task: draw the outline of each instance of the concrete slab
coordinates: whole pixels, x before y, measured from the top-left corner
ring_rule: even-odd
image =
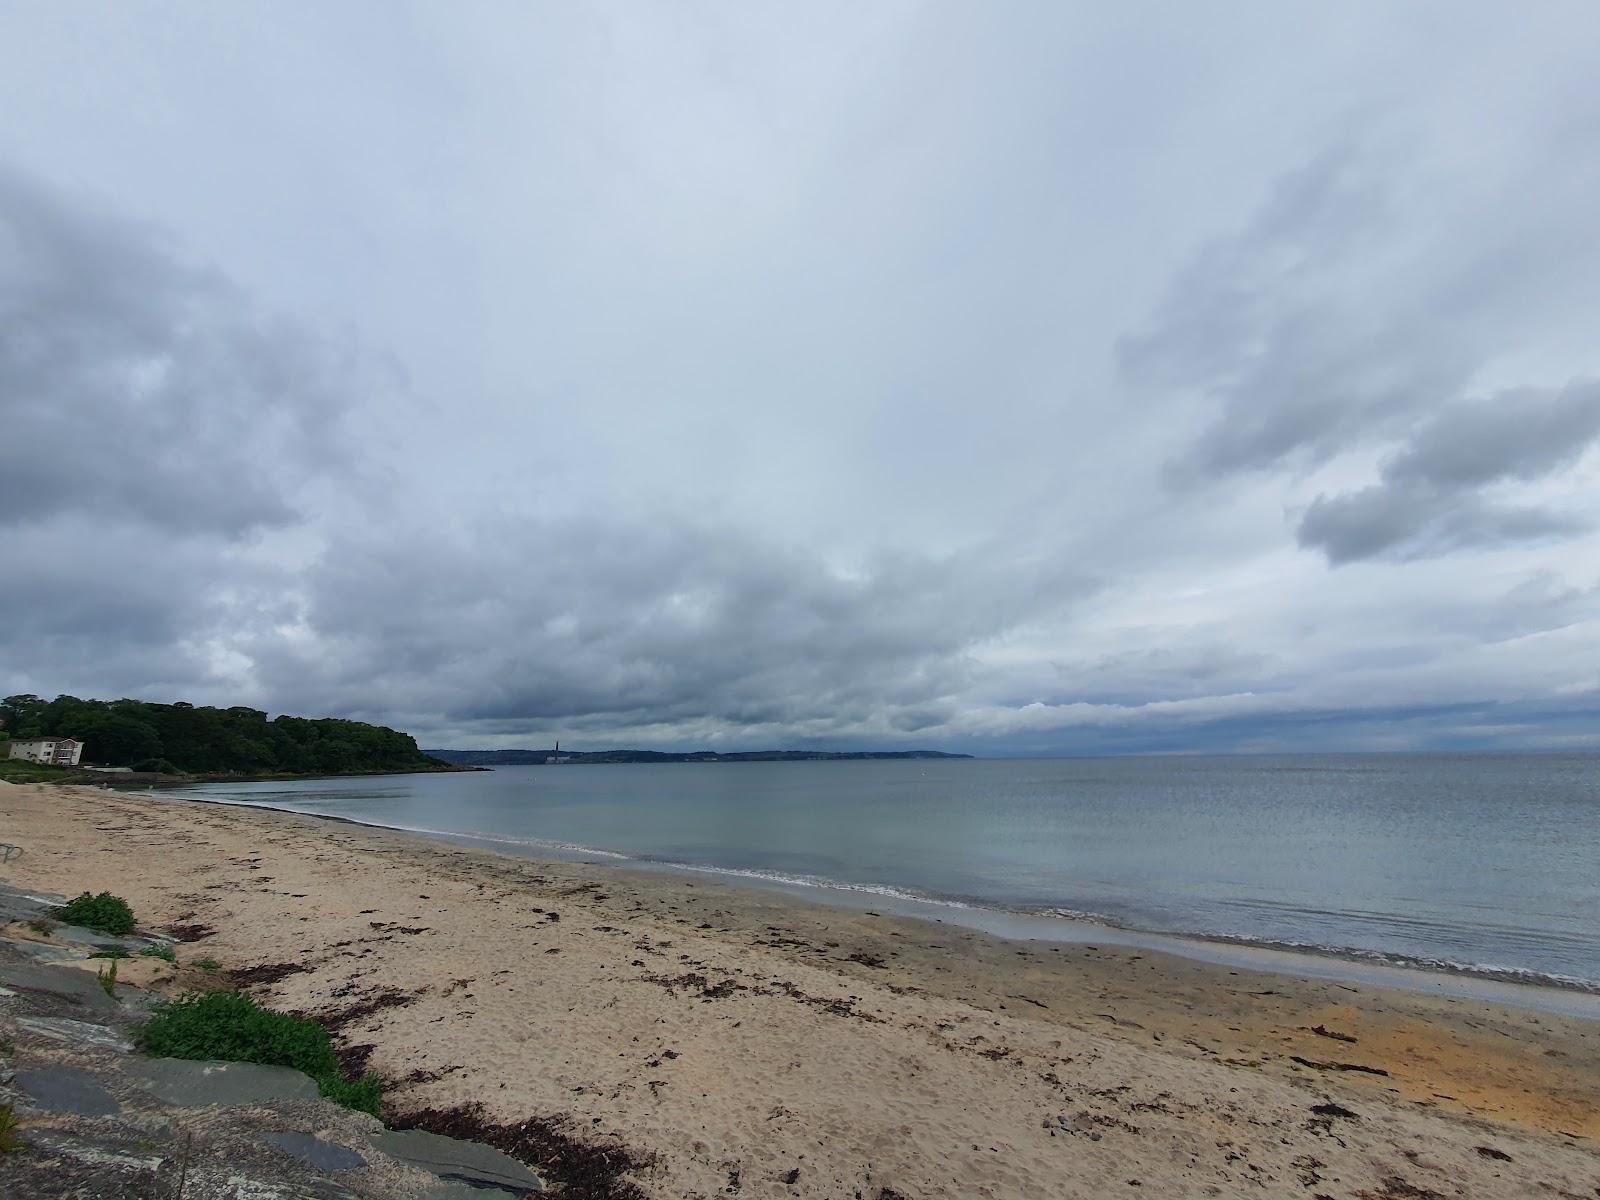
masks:
[[[498,1188],[516,1193],[541,1192],[544,1187],[543,1181],[523,1164],[494,1148],[416,1130],[386,1131],[373,1136],[374,1147],[391,1156],[439,1176],[443,1181],[460,1183],[479,1188]]]
[[[134,1060],[127,1069],[158,1100],[179,1107],[234,1106],[281,1100],[317,1099],[319,1095],[316,1083],[302,1072],[290,1068],[241,1063],[158,1059]]]
[[[265,1135],[266,1142],[277,1147],[303,1163],[316,1169],[328,1172],[335,1172],[356,1169],[366,1165],[366,1159],[354,1151],[303,1132],[278,1132]]]
[[[12,1082],[27,1098],[30,1105],[48,1112],[95,1116],[108,1116],[120,1113],[120,1103],[102,1087],[96,1077],[88,1072],[66,1066],[15,1072]]]
[[[17,1021],[20,1028],[49,1039],[76,1046],[110,1050],[123,1053],[132,1052],[132,1042],[119,1031],[105,1025],[62,1018],[22,1016]]]

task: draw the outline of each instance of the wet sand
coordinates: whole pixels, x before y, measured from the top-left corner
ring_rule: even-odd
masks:
[[[182,958],[215,957],[278,1006],[327,1016],[355,1055],[394,1083],[389,1102],[399,1114],[481,1101],[493,1121],[558,1117],[585,1140],[627,1149],[651,1163],[634,1177],[649,1196],[986,1197],[1063,1196],[1600,1197],[1600,1023],[1490,1002],[1221,966],[1134,946],[1021,941],[887,913],[846,909],[675,874],[509,857],[376,829],[286,814],[80,789],[0,785],[0,836],[27,851],[4,868],[7,883],[63,894],[106,888],[127,897],[146,924],[189,937]]]

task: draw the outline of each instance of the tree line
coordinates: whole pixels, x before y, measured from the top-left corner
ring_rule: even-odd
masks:
[[[412,736],[385,727],[336,718],[310,719],[281,715],[270,720],[265,712],[241,706],[225,708],[199,707],[186,703],[159,704],[127,699],[104,701],[62,695],[48,701],[34,695],[14,695],[0,701],[0,720],[10,738],[71,737],[84,743],[83,761],[142,770],[202,774],[308,774],[411,770],[445,765],[421,753]]]

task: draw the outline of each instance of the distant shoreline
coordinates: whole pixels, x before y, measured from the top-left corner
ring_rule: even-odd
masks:
[[[496,765],[592,765],[619,764],[784,762],[789,761],[839,761],[972,760],[974,755],[925,750],[836,752],[777,750],[742,752],[715,752],[711,751],[671,752],[620,749],[590,752],[522,749],[488,750],[425,749],[421,752],[445,762],[463,766],[492,767]]]

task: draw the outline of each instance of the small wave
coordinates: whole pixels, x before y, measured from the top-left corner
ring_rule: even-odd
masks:
[[[1200,932],[1172,934],[1202,941],[1282,951],[1406,969],[1465,976],[1497,981],[1600,994],[1600,981],[1579,976],[1503,965],[1323,943],[1241,934]]]
[[[883,883],[855,883],[826,877],[755,868],[741,868],[685,862],[628,853],[558,840],[364,820],[289,805],[190,793],[189,801],[243,807],[267,808],[362,826],[546,852],[562,856],[597,857],[638,866],[749,880],[822,892],[845,892],[950,909],[1052,919],[1155,937],[1273,950],[1340,960],[1595,994],[1600,994],[1600,980],[1533,969],[1267,936],[1133,924],[1108,913],[1056,906],[1018,907],[950,898]]]
[[[795,874],[759,869],[733,868],[642,857],[636,860],[647,866],[669,868],[719,876],[728,876],[814,889],[860,893],[956,909],[974,909],[980,907],[963,901],[935,896],[887,884],[846,882],[824,877]]]

